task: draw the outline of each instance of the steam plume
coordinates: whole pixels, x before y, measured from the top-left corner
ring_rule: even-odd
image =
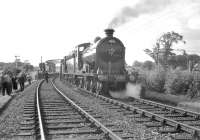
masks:
[[[141,1],[132,7],[124,7],[118,15],[112,19],[108,27],[111,28],[115,28],[120,26],[124,24],[133,18],[139,17],[141,14],[152,13],[160,11],[164,9],[169,5],[171,4],[172,0],[139,0]]]
[[[109,91],[110,95],[115,98],[125,99],[126,98],[131,97],[140,98],[141,86],[142,85],[138,84],[127,83],[126,88],[124,91],[118,91],[112,92],[114,91]]]

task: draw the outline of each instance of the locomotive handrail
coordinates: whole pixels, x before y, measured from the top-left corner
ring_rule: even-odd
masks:
[[[65,76],[65,74],[68,75],[74,75],[87,76],[97,76],[97,74],[95,73],[63,73]]]

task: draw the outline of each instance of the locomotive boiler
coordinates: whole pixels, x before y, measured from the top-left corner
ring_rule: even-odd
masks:
[[[117,38],[113,36],[114,29],[105,29],[106,37],[103,38],[94,43],[87,43],[79,44],[69,55],[65,56],[62,62],[62,69],[61,71],[64,78],[80,87],[91,91],[100,94],[108,95],[109,90],[113,91],[117,91],[125,89],[126,84],[127,80],[127,73],[125,69],[125,48],[122,42]]]

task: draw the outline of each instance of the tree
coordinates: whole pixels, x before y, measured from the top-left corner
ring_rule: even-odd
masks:
[[[142,66],[142,62],[140,62],[136,60],[137,61],[134,61],[132,66],[135,67],[141,67]]]
[[[176,69],[174,68],[181,67],[183,69],[187,69],[187,56],[183,55],[173,55],[175,56],[170,56],[168,59],[168,64],[171,68]]]
[[[147,54],[154,59],[155,63],[158,64],[159,60],[159,58],[160,46],[157,42],[155,46],[154,44],[153,50],[147,49],[144,50],[146,54]]]
[[[151,70],[155,67],[155,63],[154,63],[151,61],[145,61],[142,66],[144,69]]]
[[[199,63],[200,59],[200,56],[195,54],[192,54],[188,55],[188,61],[190,61],[190,66],[189,66],[191,70],[192,70],[195,64],[198,63]]]
[[[34,66],[29,64],[24,64],[23,68],[26,72],[31,71],[35,70],[34,69]]]
[[[178,66],[182,68],[183,69],[187,69],[187,56],[183,55],[178,55],[176,56],[177,66]]]
[[[18,66],[16,68],[16,63],[15,62],[13,63],[6,63],[0,62],[0,67],[2,71],[11,73],[15,75],[19,74],[22,70],[25,70],[26,72],[31,71],[35,70],[34,69],[33,65],[32,65],[29,63],[18,62]]]
[[[176,69],[177,65],[176,56],[170,56],[168,59],[168,63],[169,65],[172,69]]]
[[[167,68],[168,64],[168,58],[171,56],[176,55],[173,52],[173,51],[172,47],[174,43],[183,42],[185,45],[185,41],[183,40],[183,36],[173,31],[171,32],[164,33],[156,42],[156,46],[155,44],[152,50],[148,49],[145,49],[144,51],[155,60],[156,64],[160,64],[165,69]]]
[[[100,40],[101,40],[101,37],[97,36],[96,38],[95,36],[94,43],[95,43]]]

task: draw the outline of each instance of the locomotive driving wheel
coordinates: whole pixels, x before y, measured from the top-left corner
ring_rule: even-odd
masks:
[[[87,90],[87,82],[88,81],[84,80],[84,87],[83,88]]]
[[[80,80],[80,82],[79,87],[82,88],[84,87],[84,82],[82,77]]]
[[[89,91],[93,92],[93,80],[90,80],[90,82]]]
[[[78,87],[81,88],[81,79],[77,80],[79,81]]]
[[[84,82],[84,89],[88,90],[89,88],[89,82],[90,81],[86,80]]]
[[[96,82],[97,86],[96,84],[96,94],[99,94],[97,95],[101,94],[103,85],[102,82],[98,82],[100,81]]]

